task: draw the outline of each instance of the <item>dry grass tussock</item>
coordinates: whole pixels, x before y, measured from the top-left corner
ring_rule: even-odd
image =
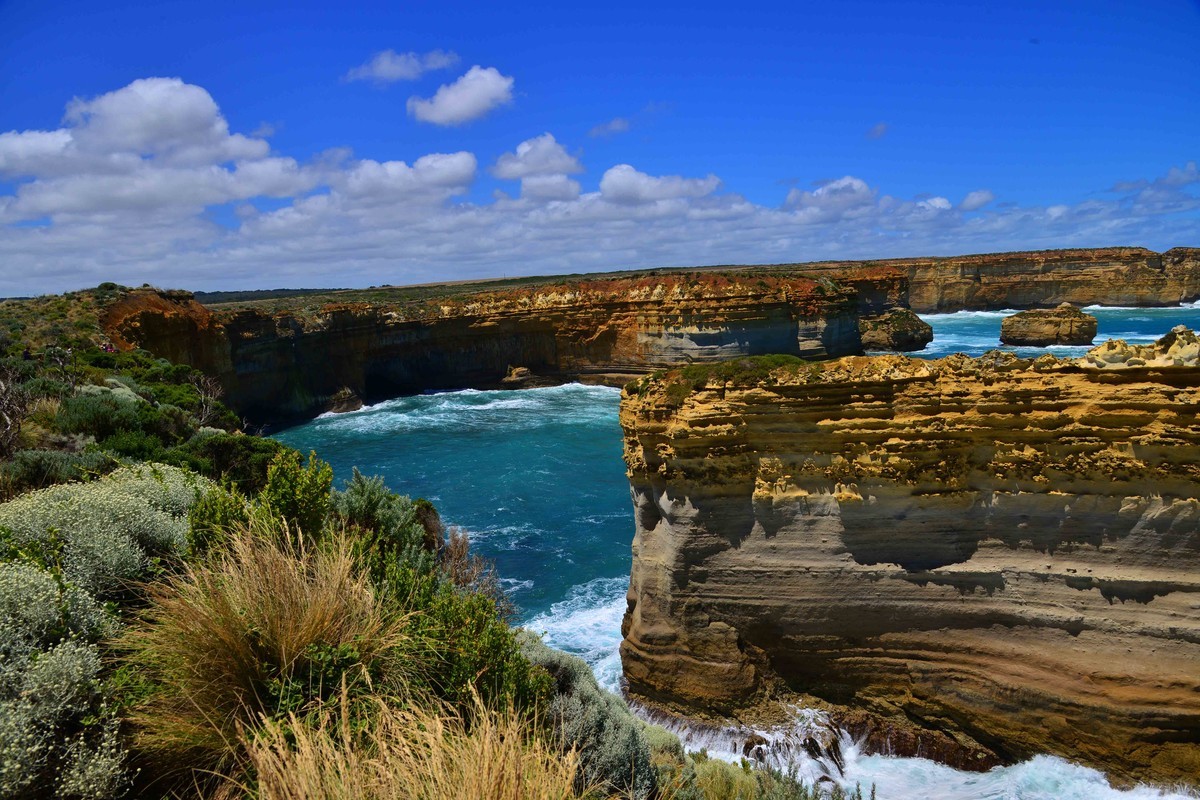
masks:
[[[179,774],[162,776],[175,783],[190,784],[245,772],[243,733],[269,719],[316,713],[335,704],[339,695],[362,698],[399,692],[405,681],[406,618],[391,610],[356,566],[348,541],[339,537],[309,550],[277,522],[261,518],[231,536],[224,551],[206,562],[191,564],[181,576],[148,586],[149,606],[139,623],[131,626],[121,640],[130,662],[154,688],[133,714],[137,749],[158,763],[179,765]]]
[[[380,704],[367,729],[354,735],[344,708],[340,719],[329,713],[316,722],[296,718],[269,723],[245,744],[257,776],[257,800],[532,800],[563,800],[574,797],[577,756],[531,736],[530,724],[517,712],[490,710],[478,703],[468,722],[461,715],[445,708],[417,707],[402,709]]]

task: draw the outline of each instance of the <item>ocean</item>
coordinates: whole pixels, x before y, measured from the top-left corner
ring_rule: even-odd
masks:
[[[517,391],[460,391],[398,398],[345,414],[323,416],[276,434],[276,438],[302,451],[314,450],[333,466],[339,486],[355,466],[366,475],[382,475],[392,490],[434,501],[446,524],[466,530],[476,553],[493,560],[525,626],[542,633],[549,645],[584,657],[605,687],[619,691],[620,665],[617,650],[630,566],[630,545],[634,531],[631,501],[624,471],[617,388],[572,385]],[[1095,800],[1188,796],[1147,787],[1124,791],[1110,789],[1102,773],[1047,756],[981,774],[956,771],[924,759],[861,755],[847,738],[846,786],[875,784],[881,800],[921,797],[925,800]],[[1000,320],[1013,311],[923,315],[936,331],[933,344],[916,356],[936,358],[956,351],[976,355],[999,347]],[[1200,307],[1161,309],[1087,308],[1099,319],[1098,343],[1109,337],[1149,343],[1180,323],[1200,328]],[[722,737],[684,730],[692,745],[705,745],[713,755],[735,755]],[[1020,355],[1081,355],[1087,347],[1057,347],[1044,349],[1015,348]],[[803,775],[819,776],[821,765],[803,759],[789,765]]]

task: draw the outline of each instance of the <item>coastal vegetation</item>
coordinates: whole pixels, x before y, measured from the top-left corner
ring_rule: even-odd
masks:
[[[586,664],[511,626],[512,610],[491,568],[470,554],[465,535],[445,531],[432,504],[393,493],[381,480],[356,473],[339,488],[324,461],[240,430],[242,422],[219,400],[219,388],[195,371],[139,351],[115,352],[97,325],[104,303],[124,290],[105,287],[78,295],[61,309],[61,324],[43,325],[42,310],[59,307],[53,298],[3,305],[6,340],[0,371],[5,426],[0,472],[0,798],[206,797],[211,798],[652,798],[698,800],[815,798],[817,790],[783,774],[686,753],[672,734],[635,719],[622,699],[601,689]]]

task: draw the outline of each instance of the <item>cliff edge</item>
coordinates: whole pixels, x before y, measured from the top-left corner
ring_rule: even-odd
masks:
[[[1042,753],[1056,754],[1103,769],[1116,779],[1195,783],[1200,772],[1200,382],[1200,343],[1191,331],[1179,328],[1152,347],[1107,343],[1078,360],[1023,360],[1002,352],[925,361],[899,356],[852,357],[816,364],[760,359],[662,373],[627,385],[620,410],[636,518],[632,576],[621,653],[630,693],[648,703],[689,713],[721,712],[745,719],[797,701],[824,708],[876,750],[931,756],[958,766],[980,769]]]

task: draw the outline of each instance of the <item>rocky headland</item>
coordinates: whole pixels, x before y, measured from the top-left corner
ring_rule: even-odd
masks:
[[[1003,318],[1001,326],[1000,339],[1002,343],[1017,346],[1042,347],[1056,345],[1084,346],[1092,344],[1098,329],[1098,319],[1068,303],[1063,303],[1055,309],[1025,311]]]
[[[822,709],[877,751],[930,756],[960,767],[980,769],[1048,752],[1103,769],[1115,780],[1196,783],[1200,770],[1200,404],[1200,340],[1179,328],[1154,345],[1140,348],[1113,341],[1076,360],[1023,360],[1004,353],[926,361],[900,356],[850,357],[818,364],[762,359],[659,373],[628,385],[620,412],[636,517],[633,569],[621,651],[630,693],[642,702],[679,712],[749,720],[770,718],[797,702]]]
[[[139,347],[221,377],[229,404],[252,422],[281,422],[422,390],[542,385],[570,380],[614,383],[659,368],[770,352],[822,359],[863,352],[860,318],[879,318],[892,309],[939,312],[967,309],[1052,307],[1059,304],[1168,305],[1200,298],[1200,248],[1176,248],[1161,254],[1139,248],[1107,248],[861,262],[833,262],[620,273],[571,279],[536,279],[537,285],[500,290],[479,284],[430,299],[412,300],[406,292],[343,291],[275,303],[264,301],[209,308],[185,292],[135,291],[108,309],[102,322],[117,347]],[[924,338],[919,325],[868,324],[862,328],[890,349],[916,348]]]

